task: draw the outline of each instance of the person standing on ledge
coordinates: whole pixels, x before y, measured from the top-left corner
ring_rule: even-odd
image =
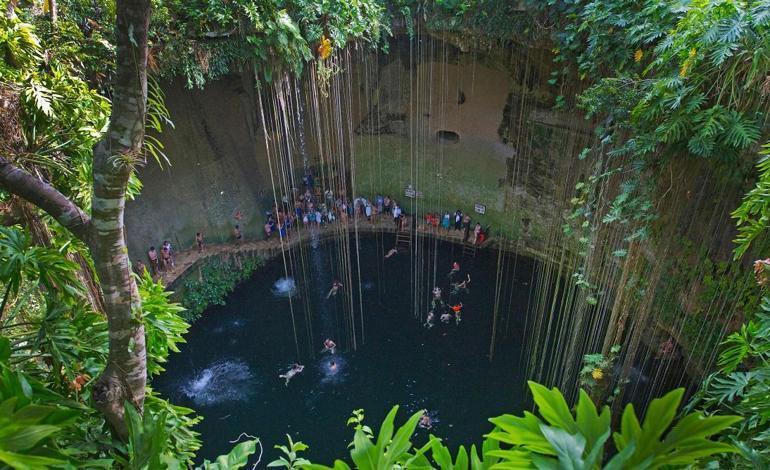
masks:
[[[462,227],[464,231],[463,239],[463,243],[467,243],[470,235],[470,225],[471,221],[470,216],[466,214],[467,215],[464,215],[462,223]]]
[[[164,269],[168,269],[169,266],[174,267],[174,255],[170,241],[167,240],[163,242],[161,253],[162,261]]]
[[[271,232],[272,227],[271,226],[269,218],[265,223],[264,228],[264,234],[265,232],[264,240],[266,241],[270,238]]]
[[[151,246],[148,252],[148,259],[149,259],[152,272],[151,275],[155,276],[159,273],[159,265],[158,254],[154,246]]]
[[[195,238],[196,243],[199,254],[203,251],[203,236],[201,232],[197,232]]]
[[[236,244],[240,244],[242,240],[242,234],[239,225],[235,225],[234,229],[233,230],[233,234]]]
[[[479,236],[482,230],[481,224],[478,221],[475,226],[474,231],[473,243],[474,245],[478,244],[479,238]]]
[[[136,262],[135,268],[135,272],[140,276],[144,276],[144,275],[147,270],[147,269],[144,263],[140,260]]]

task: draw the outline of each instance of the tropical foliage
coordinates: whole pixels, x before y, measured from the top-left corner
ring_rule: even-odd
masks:
[[[199,318],[205,309],[211,305],[224,305],[226,296],[231,293],[238,283],[249,278],[254,271],[264,264],[264,260],[259,257],[248,257],[241,260],[225,259],[203,260],[195,277],[191,277],[184,282],[183,294],[183,302],[185,310],[182,315],[188,321],[192,322]]]
[[[5,288],[6,313],[0,323],[0,418],[0,461],[16,468],[41,468],[69,463],[94,468],[111,466],[112,462],[141,457],[131,454],[140,447],[125,447],[111,437],[109,428],[100,414],[90,406],[90,384],[107,360],[107,327],[105,318],[91,309],[75,277],[78,266],[66,258],[66,247],[59,249],[31,245],[30,237],[18,228],[6,227],[0,229],[0,282]],[[141,315],[146,327],[150,370],[157,375],[170,351],[175,350],[188,326],[179,315],[182,308],[168,300],[170,293],[152,279],[144,278],[140,284],[140,293],[144,302]],[[201,419],[194,416],[192,410],[172,405],[150,393],[146,407],[146,416],[161,414],[165,435],[163,451],[171,454],[182,463],[190,460],[199,446],[197,435],[190,428]]]
[[[600,353],[588,354],[583,356],[583,367],[580,372],[579,377],[580,385],[597,405],[604,402],[611,403],[619,394],[624,381],[615,379],[615,368],[617,359],[621,349],[620,345],[615,345],[610,348],[607,355]],[[612,390],[613,383],[615,385]]]
[[[539,416],[526,412],[523,416],[503,415],[489,420],[495,427],[485,438],[480,448],[460,446],[454,453],[442,443],[441,439],[433,435],[421,447],[414,446],[412,439],[424,411],[415,412],[397,429],[395,423],[399,406],[394,407],[383,421],[376,436],[357,426],[351,446],[350,458],[356,469],[375,470],[397,468],[474,470],[502,468],[575,469],[599,469],[683,467],[706,462],[714,455],[737,452],[733,446],[709,439],[742,419],[735,416],[707,417],[697,412],[675,418],[684,390],[677,389],[651,402],[642,421],[636,414],[633,405],[627,405],[620,420],[619,428],[613,432],[610,408],[605,406],[598,410],[587,393],[581,392],[577,405],[572,411],[560,391],[529,382]],[[331,467],[309,462],[297,455],[308,447],[289,438],[289,446],[276,446],[286,455],[274,461],[268,466],[315,470],[342,470],[352,468],[346,461],[338,460]]]
[[[702,407],[709,410],[737,414],[743,417],[743,421],[731,429],[725,438],[739,449],[743,462],[728,461],[724,465],[736,464],[764,468],[770,465],[770,297],[764,297],[759,309],[741,329],[731,334],[724,342],[724,347],[719,360],[719,371],[708,376],[689,408]]]
[[[320,3],[306,0],[238,0],[230,1],[158,2],[153,20],[152,51],[153,62],[159,71],[168,76],[181,76],[186,78],[188,86],[202,87],[206,82],[243,67],[254,67],[259,77],[268,81],[281,70],[300,72],[306,63],[324,55],[315,51],[328,40],[328,48],[343,48],[350,41],[357,40],[377,46],[389,32],[389,26],[384,20],[384,6],[376,0],[363,0],[355,2],[331,0]]]

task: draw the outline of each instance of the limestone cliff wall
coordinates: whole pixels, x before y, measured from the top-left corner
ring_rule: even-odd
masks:
[[[150,245],[159,246],[163,240],[170,240],[176,247],[191,247],[196,232],[201,231],[209,241],[221,241],[229,237],[235,223],[239,223],[247,234],[254,236],[262,229],[260,215],[272,196],[269,192],[269,173],[265,166],[264,142],[255,113],[253,86],[240,77],[233,76],[208,84],[205,90],[186,90],[180,81],[165,84],[166,102],[174,122],[174,128],[167,128],[159,137],[172,164],[162,169],[153,161],[139,171],[139,175],[144,187],[138,199],[127,203],[126,222],[129,251],[133,257],[142,257]],[[244,217],[236,221],[234,215],[239,211]]]

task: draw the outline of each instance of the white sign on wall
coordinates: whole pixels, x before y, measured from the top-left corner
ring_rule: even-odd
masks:
[[[423,195],[422,191],[416,191],[413,187],[412,185],[408,185],[405,189],[404,196],[410,198],[419,198],[423,196]]]

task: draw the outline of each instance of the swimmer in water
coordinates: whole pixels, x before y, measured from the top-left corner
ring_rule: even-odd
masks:
[[[468,274],[466,280],[460,283],[452,283],[451,285],[452,289],[450,293],[454,296],[458,295],[462,292],[467,293],[468,291],[468,286],[470,282],[470,275]]]
[[[436,285],[432,291],[433,296],[434,300],[441,300],[442,290],[438,287]]]
[[[294,362],[291,369],[284,374],[279,375],[279,378],[285,379],[285,386],[287,386],[292,378],[304,370],[304,366]]]
[[[460,265],[455,260],[452,264],[452,266],[448,276],[451,280],[453,276],[459,272],[460,270]]]
[[[324,341],[324,349],[320,352],[330,352],[331,354],[335,354],[336,344],[335,342],[328,338]]]
[[[461,312],[463,305],[461,301],[459,304],[450,306],[450,308],[453,312],[455,317],[456,323],[459,324],[461,320]]]
[[[423,414],[420,418],[418,425],[422,428],[428,430],[432,428],[432,421],[429,415],[427,414]]]
[[[335,372],[336,372],[337,368],[337,365],[335,361],[331,361],[329,364],[329,367],[330,371]]]
[[[391,249],[390,249],[384,258],[386,259],[398,254],[398,251],[396,247],[395,247]]]
[[[434,326],[435,318],[435,314],[433,310],[432,310],[428,312],[428,313],[426,321],[423,326],[429,329],[433,327]]]
[[[332,296],[336,296],[337,293],[339,289],[343,287],[343,285],[340,281],[336,280],[335,280],[326,298],[328,299]]]

